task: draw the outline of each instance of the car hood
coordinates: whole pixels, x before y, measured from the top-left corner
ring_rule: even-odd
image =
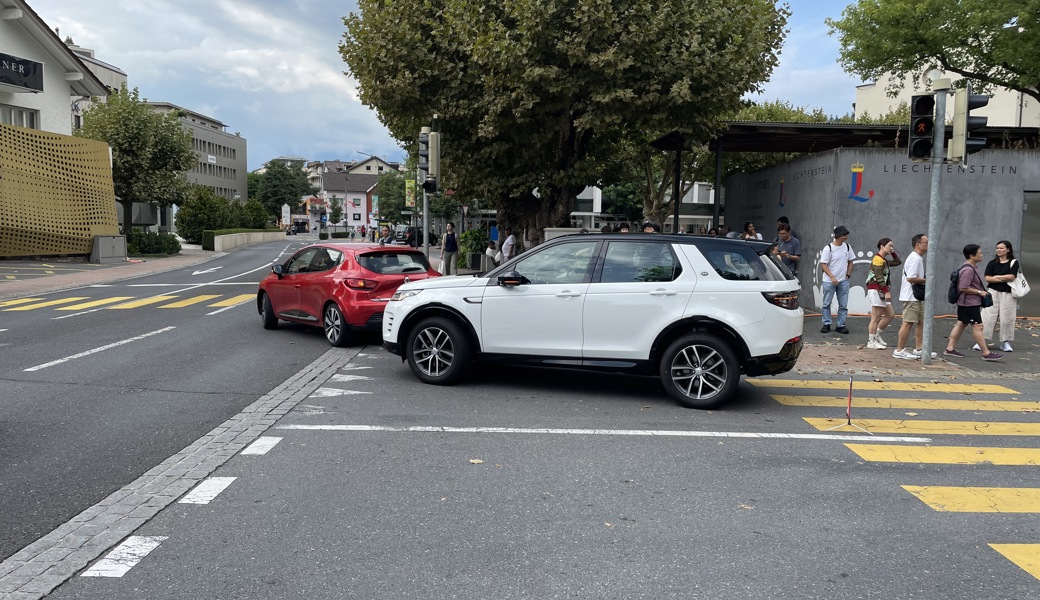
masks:
[[[408,282],[402,285],[399,289],[403,290],[412,289],[440,289],[470,287],[483,287],[487,285],[489,280],[487,278],[477,277],[470,275],[459,275],[457,276],[449,276],[433,277],[426,279]]]

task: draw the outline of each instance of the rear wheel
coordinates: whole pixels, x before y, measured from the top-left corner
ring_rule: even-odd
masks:
[[[347,337],[345,317],[335,303],[330,302],[325,308],[323,312],[323,320],[325,336],[329,343],[334,347],[342,347],[346,345]]]
[[[269,294],[263,293],[261,301],[261,311],[260,313],[264,328],[269,330],[278,328],[278,318],[274,311]]]
[[[471,357],[471,350],[469,341],[461,327],[452,320],[439,317],[433,317],[421,321],[409,334],[406,346],[406,357],[410,368],[416,377],[427,384],[448,385],[458,380],[466,369]]]
[[[688,334],[678,339],[669,346],[661,358],[660,369],[661,382],[668,394],[686,407],[705,409],[716,407],[730,398],[735,391],[740,377],[739,364],[733,351],[723,340],[711,334]]]

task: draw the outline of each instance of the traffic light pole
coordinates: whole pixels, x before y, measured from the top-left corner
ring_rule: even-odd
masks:
[[[938,249],[939,205],[941,177],[945,146],[945,123],[947,91],[952,87],[948,77],[932,81],[932,88],[935,93],[935,124],[933,128],[931,187],[930,188],[927,235],[930,246],[925,258],[925,267],[926,279],[923,324],[923,346],[921,359],[922,364],[929,365],[932,361],[931,356],[934,326],[934,298],[942,284],[942,279],[936,272],[936,253]]]

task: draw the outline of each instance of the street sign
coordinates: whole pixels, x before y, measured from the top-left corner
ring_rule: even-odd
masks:
[[[282,223],[285,224],[290,223],[291,219],[291,215],[290,208],[288,204],[283,204],[281,210],[282,219]]]

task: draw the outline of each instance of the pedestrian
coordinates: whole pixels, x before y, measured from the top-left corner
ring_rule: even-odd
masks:
[[[924,286],[926,281],[924,255],[928,250],[928,237],[924,233],[913,236],[912,241],[913,250],[907,257],[903,265],[899,298],[902,305],[902,322],[897,335],[897,347],[892,356],[899,359],[914,360],[921,358],[923,351],[923,312]],[[912,329],[915,335],[915,345],[913,350],[908,350],[906,346]],[[937,353],[932,352],[930,357],[935,358]]]
[[[394,243],[394,238],[388,225],[383,225],[381,228],[381,234],[379,240],[380,245],[388,245]]]
[[[454,267],[454,275],[459,275],[458,267],[456,262],[458,253],[458,244],[457,237],[455,233],[455,227],[453,222],[446,223],[446,231],[441,241],[441,251],[440,255],[441,261],[441,271],[443,275],[451,275]]]
[[[832,319],[831,305],[836,294],[838,301],[838,312],[835,332],[848,335],[849,331],[846,326],[850,280],[855,253],[847,242],[850,232],[844,225],[839,225],[833,229],[833,240],[821,251],[820,264],[825,276],[823,283],[822,316],[822,324],[821,333],[829,333],[831,329]]]
[[[762,235],[756,231],[754,223],[749,221],[750,222],[745,222],[744,227],[743,238],[747,240],[763,240]]]
[[[367,226],[363,225],[360,228],[360,238],[363,240],[367,239],[366,238],[366,227]]]
[[[630,224],[627,222],[622,222],[619,226],[619,233],[630,233]]]
[[[788,217],[784,216],[780,216],[777,220],[777,226],[778,232],[780,226],[785,224],[790,227],[790,223]],[[792,236],[800,240],[800,238],[793,228],[789,228]],[[779,234],[774,241],[777,242],[779,241]]]
[[[511,259],[514,255],[516,240],[511,227],[505,227],[503,232],[506,236],[501,248],[502,258],[500,259],[503,263]]]
[[[489,241],[486,249],[485,254],[490,260],[495,267],[499,265],[498,255],[501,254],[497,252],[495,242]]]
[[[871,319],[868,325],[868,339],[867,348],[874,349],[886,349],[887,345],[882,338],[881,334],[894,318],[892,303],[890,272],[891,267],[898,266],[902,263],[894,249],[894,244],[890,238],[883,238],[877,242],[877,251],[872,259],[871,266],[866,279],[867,295],[871,308]]]
[[[1005,352],[1014,352],[1010,342],[1014,340],[1015,324],[1017,316],[1017,299],[1012,296],[1009,283],[1018,277],[1020,270],[1019,261],[1015,259],[1012,245],[1009,241],[1001,240],[996,245],[996,257],[987,264],[985,271],[985,280],[989,285],[989,291],[993,300],[993,306],[982,309],[983,335],[987,341],[992,339],[996,321],[1000,321],[1000,351]],[[972,350],[981,350],[980,346],[976,344]]]
[[[643,222],[642,227],[643,233],[660,233],[660,227],[655,223],[648,220]]]
[[[982,352],[982,360],[993,361],[1002,359],[1003,355],[989,350],[983,335],[981,308],[989,294],[983,282],[983,276],[978,269],[978,265],[984,259],[981,247],[977,244],[968,244],[961,250],[966,260],[957,270],[957,287],[960,293],[957,298],[957,321],[949,336],[947,345],[943,352],[944,356],[965,357],[956,348],[956,344],[966,328],[970,327],[972,336]]]
[[[707,233],[708,236],[716,237],[719,235],[717,230],[713,227],[708,230]]]
[[[356,232],[357,233],[355,228],[351,228],[350,233],[350,237],[351,243],[355,241]]]
[[[798,270],[798,262],[800,261],[801,251],[800,241],[792,235],[789,225],[783,224],[778,227],[778,241],[774,249],[775,252],[782,262],[793,274],[797,276]]]

